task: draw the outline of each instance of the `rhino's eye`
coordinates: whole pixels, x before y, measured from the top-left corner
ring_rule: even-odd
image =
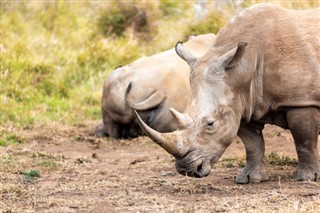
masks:
[[[208,126],[213,126],[214,122],[213,120],[209,120],[208,122]]]

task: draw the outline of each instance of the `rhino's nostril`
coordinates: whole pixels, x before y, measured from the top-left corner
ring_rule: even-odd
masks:
[[[211,170],[211,165],[205,162],[203,162],[197,166],[197,169],[195,173],[196,173],[196,177],[204,177],[208,176]]]
[[[201,165],[198,165],[197,169],[197,173],[200,175],[201,175],[203,167],[203,163],[199,164]]]

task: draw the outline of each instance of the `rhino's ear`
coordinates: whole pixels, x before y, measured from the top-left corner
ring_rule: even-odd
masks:
[[[154,91],[144,100],[140,102],[136,102],[132,100],[130,100],[129,94],[132,87],[132,83],[131,81],[127,87],[125,94],[125,101],[128,106],[133,109],[142,111],[147,110],[149,110],[158,106],[162,103],[163,103],[166,98],[166,96],[162,93],[158,91]]]
[[[193,66],[196,61],[196,57],[193,56],[188,50],[184,48],[182,42],[178,41],[175,47],[175,49],[176,53],[184,60],[188,63],[190,67]]]
[[[245,47],[246,49],[247,43],[245,42],[239,42],[238,46],[235,48],[229,51],[219,58],[219,60],[221,63],[222,67],[227,68],[231,68],[237,65],[240,61],[245,52]]]

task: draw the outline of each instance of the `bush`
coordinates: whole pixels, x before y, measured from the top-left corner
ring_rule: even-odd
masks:
[[[112,4],[106,9],[102,9],[100,12],[97,24],[100,31],[105,37],[107,37],[111,35],[119,36],[123,36],[125,31],[130,24],[132,23],[133,19],[138,12],[138,8],[132,3],[126,3],[116,2]]]
[[[184,14],[182,13],[188,9],[188,7],[192,7],[193,6],[189,3],[191,2],[184,1],[166,0],[160,0],[159,3],[159,7],[162,12],[162,15],[165,17],[172,17],[174,18],[178,16]]]
[[[71,82],[78,84],[82,82],[87,81],[90,77],[107,70],[111,70],[116,67],[120,65],[125,65],[133,61],[141,56],[141,54],[138,42],[135,40],[131,40],[125,37],[104,39],[105,38],[98,38],[80,52],[77,57],[77,68],[80,71],[74,72],[69,72],[72,74],[67,77]]]
[[[227,20],[227,18],[219,11],[212,11],[194,23],[190,24],[187,30],[186,31],[187,34],[192,35],[204,34],[208,33],[212,33],[217,34],[220,29],[226,24]]]

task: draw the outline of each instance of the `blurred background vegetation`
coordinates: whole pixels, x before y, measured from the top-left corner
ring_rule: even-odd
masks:
[[[266,1],[177,1],[164,0],[142,1],[68,1],[64,0],[50,1],[0,1],[1,26],[0,39],[1,75],[0,95],[1,107],[0,121],[1,125],[1,136],[0,145],[13,138],[8,132],[13,128],[20,128],[31,129],[36,125],[44,125],[49,122],[55,122],[71,125],[78,125],[84,120],[95,120],[100,119],[100,102],[103,82],[114,67],[127,64],[143,56],[159,52],[173,47],[177,41],[184,40],[191,34],[216,33],[233,16],[241,10],[253,4]],[[288,8],[301,9],[319,7],[319,1],[268,1],[281,4]]]

